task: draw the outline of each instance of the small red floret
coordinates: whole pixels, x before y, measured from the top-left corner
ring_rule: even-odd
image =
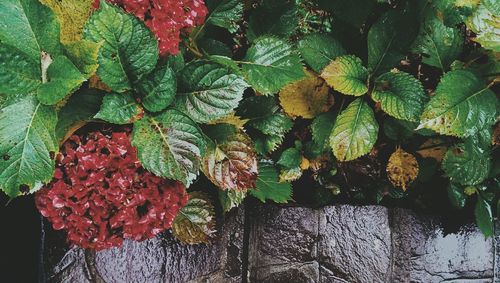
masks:
[[[36,205],[42,215],[48,218],[55,230],[66,230],[68,242],[73,245],[99,250],[122,245],[123,239],[146,240],[171,227],[172,221],[180,209],[187,203],[188,197],[184,186],[178,182],[166,180],[153,175],[142,168],[136,156],[136,152],[130,142],[128,131],[114,132],[108,135],[102,132],[92,132],[82,137],[74,135],[63,145],[61,152],[57,157],[57,167],[52,182],[36,194]]]
[[[106,0],[109,2],[117,5],[121,7],[127,12],[133,14],[137,17],[145,22],[155,35],[159,43],[160,55],[177,54],[179,50],[179,44],[181,40],[181,34],[189,32],[194,27],[203,24],[208,11],[203,0]],[[99,0],[94,0],[94,8],[99,7]]]

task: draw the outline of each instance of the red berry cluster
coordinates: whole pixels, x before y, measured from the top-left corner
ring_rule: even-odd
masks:
[[[36,205],[43,216],[48,218],[56,230],[66,229],[69,244],[99,250],[121,245],[125,237],[139,241],[147,239],[170,227],[174,218],[178,212],[188,201],[186,190],[182,184],[157,177],[144,170],[137,159],[135,150],[129,140],[129,129],[121,132],[92,132],[82,137],[74,135],[63,145],[61,152],[57,157],[57,167],[53,181],[36,194]]]
[[[174,55],[178,53],[181,33],[188,32],[193,26],[202,25],[208,12],[203,0],[106,0],[109,2],[121,6],[126,12],[131,13],[145,22],[148,27],[152,30],[159,42],[160,55],[170,54]],[[98,7],[100,0],[95,0],[94,7]]]

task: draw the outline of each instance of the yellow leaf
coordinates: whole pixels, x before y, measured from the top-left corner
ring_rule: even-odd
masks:
[[[235,115],[235,112],[232,112],[232,113],[228,115],[218,119],[214,121],[209,122],[208,124],[212,125],[221,124],[228,124],[236,126],[237,129],[243,129],[244,125],[250,120],[246,119],[242,119],[241,117]]]
[[[308,72],[305,79],[292,83],[284,87],[281,91],[279,97],[281,106],[282,106],[285,112],[291,116],[300,116],[307,119],[313,118],[320,113],[325,112],[333,105],[333,96],[330,95],[329,88],[323,80],[311,72]]]
[[[418,162],[415,157],[411,154],[405,151],[398,147],[395,152],[390,156],[389,161],[387,167],[387,174],[390,181],[395,187],[401,187],[405,192],[410,183],[414,181],[417,177],[419,170]]]
[[[84,25],[90,15],[93,0],[39,0],[44,4],[52,9],[58,18],[61,25],[61,42],[66,43],[80,40],[82,35]]]
[[[97,59],[99,51],[101,44],[85,40],[80,40],[66,44],[65,45],[66,55],[75,65],[86,78],[89,78],[96,73],[98,67],[98,63]]]

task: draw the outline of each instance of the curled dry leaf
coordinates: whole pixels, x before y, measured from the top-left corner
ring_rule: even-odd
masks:
[[[281,105],[286,113],[292,116],[300,116],[307,119],[313,118],[317,115],[328,110],[334,103],[333,96],[330,94],[328,85],[323,80],[311,72],[308,72],[306,78],[303,79],[290,84],[284,87],[281,91],[279,96]]]
[[[223,190],[244,190],[255,187],[255,182],[257,178],[257,156],[250,137],[241,131],[229,136],[218,144],[213,145],[206,154],[203,160],[203,173],[217,186]]]
[[[417,177],[419,170],[418,162],[415,157],[411,154],[405,151],[398,147],[395,152],[390,156],[389,161],[387,167],[387,174],[390,181],[395,187],[401,187],[405,192],[410,183],[414,181]]]
[[[193,192],[189,194],[189,200],[186,206],[181,209],[175,218],[172,225],[172,233],[178,240],[186,244],[193,244],[208,243],[215,232],[215,212],[209,196],[201,192]]]

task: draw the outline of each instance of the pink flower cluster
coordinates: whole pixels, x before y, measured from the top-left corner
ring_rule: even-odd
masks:
[[[48,218],[56,230],[66,229],[68,242],[73,245],[99,250],[121,245],[125,237],[139,241],[153,237],[160,232],[171,227],[172,222],[177,213],[189,200],[184,186],[180,183],[159,178],[144,170],[137,159],[135,150],[129,140],[129,129],[121,132],[92,132],[82,137],[74,135],[63,145],[62,151],[57,157],[57,167],[53,180],[36,194],[36,205],[43,216]]]
[[[133,14],[140,19],[144,21],[148,27],[152,30],[159,42],[160,55],[165,55],[170,54],[174,55],[178,53],[181,34],[187,32],[195,26],[203,24],[208,11],[203,0],[106,0],[109,2],[117,5],[121,7],[127,12]],[[98,7],[100,0],[95,0],[94,7]]]

